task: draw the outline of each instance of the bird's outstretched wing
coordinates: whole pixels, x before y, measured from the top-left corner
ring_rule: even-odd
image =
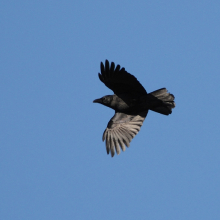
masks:
[[[101,71],[101,75],[99,72],[99,79],[110,89],[117,95],[124,94],[122,93],[127,93],[131,94],[135,96],[146,95],[147,93],[143,86],[140,83],[136,78],[125,70],[125,68],[121,68],[118,64],[115,69],[115,66],[114,61],[113,63],[112,61],[110,66],[108,60],[105,60],[105,67],[102,61],[100,67]]]
[[[138,132],[139,132],[144,120],[147,115],[148,111],[143,111],[145,112],[141,112],[137,115],[130,115],[123,113],[116,112],[115,114],[110,120],[108,124],[106,129],[103,134],[103,141],[106,141],[106,150],[108,155],[111,150],[111,156],[113,157],[115,153],[115,148],[118,155],[119,153],[120,155],[120,146],[123,151],[125,151],[125,144],[128,148],[131,141]]]

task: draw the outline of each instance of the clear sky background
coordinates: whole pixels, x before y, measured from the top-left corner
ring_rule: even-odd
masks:
[[[0,219],[5,220],[93,219],[118,220],[148,219],[153,220],[220,220],[220,136],[219,132],[220,120],[219,113],[220,101],[220,1],[190,0],[183,1],[175,0],[148,0],[126,1],[115,0],[107,1],[100,0],[92,1],[87,0],[63,1],[52,0],[20,1],[0,0],[0,7]],[[176,107],[171,115],[167,116],[149,112],[141,130],[131,143],[130,148],[113,158],[106,154],[105,145],[101,139],[106,126],[114,111],[101,105],[92,103],[94,99],[114,93],[98,80],[100,62],[106,59],[119,64],[138,79],[148,92],[164,87],[175,95]]]

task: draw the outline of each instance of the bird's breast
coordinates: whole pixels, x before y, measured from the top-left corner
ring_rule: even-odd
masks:
[[[130,97],[127,95],[123,95],[117,96],[115,95],[113,100],[112,103],[114,107],[115,110],[121,112],[125,112],[129,110],[137,105],[137,99],[133,98],[134,97]]]

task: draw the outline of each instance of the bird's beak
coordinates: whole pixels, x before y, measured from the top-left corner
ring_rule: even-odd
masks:
[[[92,102],[95,103],[102,103],[102,99],[100,98],[101,99],[96,99]]]

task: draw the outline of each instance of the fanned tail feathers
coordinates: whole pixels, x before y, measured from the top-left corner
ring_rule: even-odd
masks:
[[[175,106],[174,98],[175,100],[175,98],[173,94],[168,93],[167,89],[166,88],[162,88],[162,89],[157,90],[148,94],[149,97],[150,95],[150,99],[154,100],[155,104],[154,105],[150,110],[166,115],[168,115],[172,113],[172,108],[176,107]]]

